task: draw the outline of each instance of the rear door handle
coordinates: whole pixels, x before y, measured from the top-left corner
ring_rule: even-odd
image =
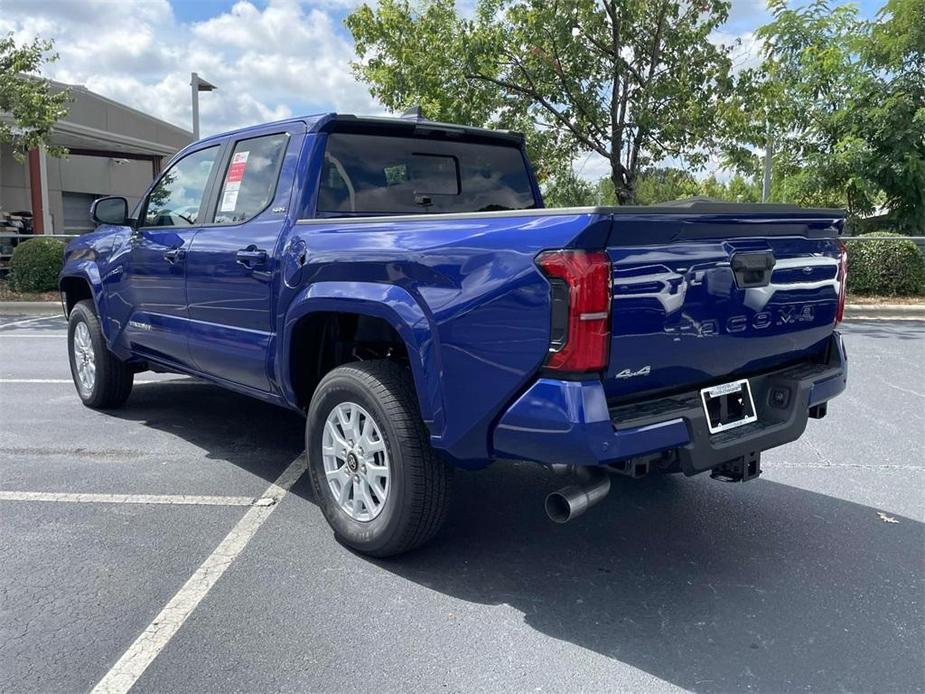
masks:
[[[186,250],[182,248],[176,248],[168,251],[164,253],[164,258],[168,263],[173,264],[178,261],[182,261],[186,255]]]
[[[236,254],[236,262],[247,267],[265,264],[268,259],[268,254],[266,250],[259,249],[252,245],[244,249],[238,250]]]

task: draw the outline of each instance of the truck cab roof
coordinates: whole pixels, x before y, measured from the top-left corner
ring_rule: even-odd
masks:
[[[220,133],[201,139],[199,143],[219,140],[252,132],[263,132],[274,126],[285,126],[302,123],[308,133],[329,132],[367,132],[382,134],[389,132],[409,134],[441,134],[483,140],[504,141],[514,145],[522,145],[524,141],[524,134],[508,130],[498,130],[431,121],[419,116],[362,116],[329,112],[325,113],[297,116],[266,123],[258,124]]]

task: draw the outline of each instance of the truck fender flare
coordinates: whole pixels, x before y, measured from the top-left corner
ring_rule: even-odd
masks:
[[[362,315],[382,319],[392,326],[404,343],[408,355],[422,418],[432,434],[432,440],[438,440],[444,425],[442,388],[440,379],[441,369],[436,331],[423,307],[407,290],[395,285],[371,282],[322,281],[313,284],[299,291],[286,312],[279,349],[280,383],[286,400],[293,404],[297,399],[292,388],[288,347],[291,343],[295,326],[299,320],[313,313],[322,312],[336,312]]]
[[[76,279],[84,281],[89,285],[91,297],[94,303],[97,315],[100,319],[101,328],[108,347],[121,359],[128,359],[132,356],[126,349],[118,344],[118,340],[121,333],[119,326],[109,319],[107,299],[104,289],[104,281],[107,276],[101,276],[99,266],[95,260],[91,259],[70,260],[63,268],[58,277],[58,287],[60,293],[63,281],[67,279]],[[124,271],[120,265],[109,274],[115,275]],[[67,310],[63,295],[62,296],[63,311]]]
[[[77,279],[86,282],[89,286],[98,316],[102,315],[101,311],[105,300],[102,282],[97,264],[91,260],[82,260],[68,263],[59,274],[58,283],[64,310],[68,310],[64,299],[62,285],[66,279]]]

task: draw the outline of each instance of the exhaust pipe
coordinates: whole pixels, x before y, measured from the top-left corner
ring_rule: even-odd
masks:
[[[579,516],[606,497],[610,490],[611,484],[609,474],[603,471],[594,469],[583,471],[587,478],[576,484],[566,486],[546,496],[545,505],[546,513],[551,520],[557,523],[563,524]]]

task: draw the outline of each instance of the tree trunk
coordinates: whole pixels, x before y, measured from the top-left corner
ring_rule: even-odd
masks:
[[[631,205],[636,204],[636,199],[635,182],[634,178],[628,175],[624,177],[624,166],[618,161],[612,163],[611,180],[614,188],[616,199],[618,205]]]

